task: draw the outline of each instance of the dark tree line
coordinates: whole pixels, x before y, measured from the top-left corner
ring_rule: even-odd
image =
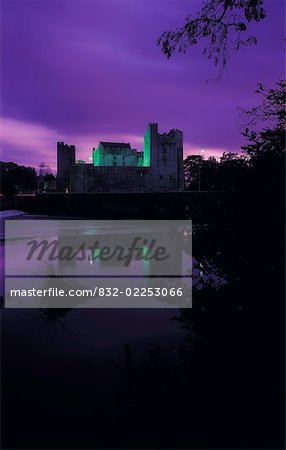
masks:
[[[262,98],[260,104],[247,111],[242,111],[241,114],[245,122],[246,127],[243,134],[247,141],[242,148],[242,153],[224,153],[219,162],[214,158],[205,159],[201,156],[189,155],[184,162],[186,186],[188,190],[244,192],[251,190],[259,190],[260,194],[271,196],[278,189],[282,193],[285,174],[285,91],[286,83],[282,80],[277,82],[274,88],[267,89],[260,84],[256,93]],[[260,130],[256,129],[262,126]]]
[[[25,166],[20,166],[15,163],[11,162],[1,162],[0,160],[0,164],[1,194],[8,195],[13,195],[19,193],[42,191],[44,190],[46,185],[55,180],[55,178],[50,169],[45,163],[40,163],[39,168],[39,172],[38,176],[35,167]]]
[[[35,168],[32,167],[20,166],[15,163],[11,162],[0,162],[1,193],[7,195],[12,195],[20,191],[31,191],[36,190],[36,185],[37,177]]]
[[[185,178],[186,189],[193,191],[236,191],[241,181],[240,178],[243,173],[247,173],[248,165],[249,163],[246,157],[235,153],[224,153],[219,161],[212,157],[205,159],[201,156],[191,155],[186,158],[184,162]]]
[[[194,257],[193,278],[193,308],[176,311],[174,318],[186,332],[186,339],[181,345],[165,347],[151,346],[144,360],[134,358],[130,348],[126,349],[125,386],[120,399],[120,410],[122,414],[136,403],[136,418],[140,417],[144,422],[149,441],[161,438],[160,444],[176,448],[285,448],[284,398],[285,360],[284,324],[285,310],[284,212],[285,140],[284,136],[285,116],[284,108],[285,94],[285,82],[280,82],[270,91],[259,86],[258,94],[262,94],[262,104],[243,114],[245,118],[252,125],[244,133],[247,139],[243,155],[226,154],[219,163],[213,159],[187,158],[186,166],[191,182],[197,189],[198,166],[205,177],[203,182],[214,188],[220,183],[227,192],[221,196],[222,208],[212,212],[215,216],[206,225],[194,227],[192,253]],[[209,274],[222,277],[225,284],[210,283]],[[267,117],[259,131],[255,129],[258,111],[260,118]],[[195,275],[199,270],[200,288],[196,288]]]

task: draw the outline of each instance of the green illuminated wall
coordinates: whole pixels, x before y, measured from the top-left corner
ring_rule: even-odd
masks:
[[[125,157],[124,154],[120,154],[125,151],[123,150],[116,155],[117,159],[122,156],[121,159],[126,160],[127,158],[127,163],[123,161],[118,163],[117,165],[129,166],[133,166],[137,165],[139,167],[150,167],[151,157],[151,146],[150,131],[149,126],[144,138],[144,152],[137,152],[137,161],[135,156],[133,157],[133,161],[130,161],[130,155]],[[94,166],[111,166],[115,165],[110,161],[111,156],[112,158],[113,152],[108,152],[108,150],[102,150],[100,144],[97,148],[93,148],[93,152],[92,157]],[[136,154],[136,150],[132,150]]]
[[[142,165],[146,167],[150,167],[151,155],[151,148],[150,133],[149,126],[148,128],[144,138],[144,161]]]
[[[150,274],[150,258],[145,258],[147,259],[143,259],[143,270],[144,276],[149,276]],[[145,246],[143,248],[143,256],[149,256],[149,247]]]
[[[98,148],[93,148],[93,162],[94,166],[100,166],[100,149]]]
[[[139,157],[138,158],[138,166],[140,167],[144,166],[144,153],[141,152]]]

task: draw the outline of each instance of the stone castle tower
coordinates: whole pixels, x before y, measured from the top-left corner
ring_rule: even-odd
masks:
[[[183,135],[182,131],[175,129],[170,130],[168,133],[158,134],[158,123],[149,123],[144,139],[144,166],[151,166],[152,174],[157,180],[158,186],[159,189],[174,190],[182,190],[184,186],[183,150]]]
[[[68,145],[63,142],[57,142],[57,192],[70,192],[70,175],[72,166],[75,164],[75,154],[76,150],[74,145]]]

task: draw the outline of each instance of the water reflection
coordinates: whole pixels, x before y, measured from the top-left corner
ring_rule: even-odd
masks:
[[[168,262],[164,265],[163,273],[174,273],[174,266],[177,272],[186,275],[190,275],[193,267],[193,290],[197,291],[206,288],[218,289],[226,284],[224,276],[216,264],[211,255],[202,255],[199,261],[192,254],[192,243],[191,234],[201,234],[207,232],[208,226],[193,226],[193,232],[185,227],[183,234],[175,229],[165,230],[160,229],[156,236],[159,241],[168,242],[172,255],[171,266]],[[102,261],[92,258],[87,261],[82,261],[85,265],[79,269],[76,257],[62,260],[57,259],[55,263],[41,263],[40,273],[37,272],[39,264],[36,259],[31,267],[29,260],[29,271],[18,255],[25,254],[27,242],[34,236],[33,229],[28,222],[28,227],[21,227],[21,233],[18,237],[19,226],[10,232],[8,249],[13,246],[17,247],[10,254],[7,272],[33,274],[37,273],[48,278],[43,280],[45,288],[49,287],[49,278],[58,275],[81,273],[101,275],[114,274],[114,270],[118,274],[124,273],[124,261]],[[114,223],[109,221],[109,227],[103,226],[101,222],[96,228],[88,227],[75,235],[74,230],[70,228],[69,222],[55,222],[45,221],[45,217],[41,217],[41,235],[44,239],[47,235],[53,239],[57,239],[59,249],[64,249],[72,242],[75,247],[80,246],[84,235],[85,244],[93,244],[94,238],[100,236],[102,245],[114,245]],[[88,306],[88,300],[74,298],[74,302],[68,307],[50,313],[43,302],[40,315],[49,323],[54,326],[59,318],[59,325],[63,326],[62,320],[71,310],[84,302]],[[156,261],[137,261],[133,259],[131,264],[128,268],[128,273],[134,274],[155,275],[162,270],[162,265],[158,270]],[[115,233],[119,233],[121,247],[125,250],[129,249],[131,235],[136,238],[137,233],[121,226],[121,230],[117,228]],[[81,288],[86,287],[71,279],[68,287]],[[145,237],[151,239],[155,230],[145,231]],[[34,216],[24,216],[27,221],[34,218]],[[146,246],[142,246],[143,254],[146,250]],[[16,213],[12,211],[12,217],[16,217]],[[19,218],[23,218],[23,214],[19,212]],[[98,249],[92,252],[94,257]],[[5,212],[6,219],[9,213]],[[67,283],[63,278],[63,284]],[[3,256],[1,260],[3,266]],[[184,307],[183,302],[180,307]]]
[[[51,430],[45,443],[52,448],[56,443],[59,448],[63,445],[83,447],[94,441],[100,449],[107,445],[116,446],[112,438],[107,438],[107,424],[112,418],[116,432],[116,439],[125,439],[122,422],[132,420],[130,413],[130,405],[145,403],[141,413],[146,416],[146,401],[152,395],[164,402],[163,397],[172,382],[172,372],[167,367],[176,367],[184,354],[185,332],[178,321],[170,320],[178,313],[178,309],[131,309],[91,310],[42,308],[33,310],[3,310],[3,361],[5,384],[5,403],[6,419],[9,424],[17,423],[18,434],[31,448],[36,447],[40,448],[40,442],[44,435],[43,422],[47,423],[48,417]],[[194,289],[199,292],[207,285],[212,285],[218,289],[222,278],[215,266],[207,265],[204,259],[197,260],[195,253],[193,263]],[[34,428],[28,432],[24,403],[30,408],[41,412],[41,421],[33,414]],[[192,250],[186,239],[183,244],[184,256],[181,260],[182,268],[192,254]],[[19,444],[10,432],[9,439],[11,444],[16,448]],[[70,431],[64,432],[61,425],[64,417]],[[0,245],[2,268],[4,259],[3,244]],[[138,434],[137,425],[133,423],[134,434]],[[92,435],[96,423],[97,438]],[[55,408],[62,413],[55,415]],[[148,433],[146,439],[152,441]],[[179,246],[180,254],[183,248]],[[99,265],[97,271],[103,267]]]

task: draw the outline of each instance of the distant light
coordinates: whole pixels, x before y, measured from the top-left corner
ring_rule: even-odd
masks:
[[[92,159],[91,155],[88,159],[88,160],[92,160]]]

